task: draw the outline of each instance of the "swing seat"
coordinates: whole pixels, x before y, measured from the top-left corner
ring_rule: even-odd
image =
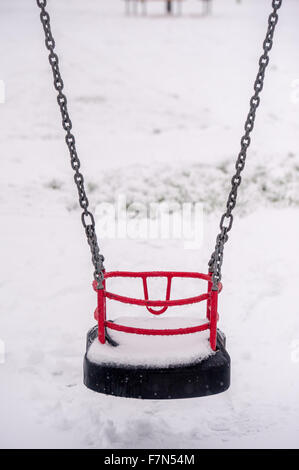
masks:
[[[217,309],[218,293],[223,289],[219,282],[218,291],[212,290],[212,274],[177,272],[131,272],[117,271],[104,274],[103,289],[97,289],[96,283],[92,284],[98,295],[98,304],[94,314],[98,324],[87,333],[86,353],[84,360],[84,383],[89,389],[102,393],[125,397],[151,399],[189,398],[210,395],[225,391],[230,386],[230,359],[225,347],[225,335],[217,328],[218,314]],[[173,278],[192,278],[207,281],[207,292],[196,296],[183,299],[170,299],[172,282]],[[106,319],[106,299],[133,305],[145,306],[154,318],[122,317],[114,321]],[[143,286],[144,300],[125,296],[106,291],[106,280],[112,278],[140,278]],[[207,300],[206,319],[169,317],[158,318],[170,307],[194,304]],[[166,278],[167,282],[165,300],[150,300],[147,282],[149,278]]]

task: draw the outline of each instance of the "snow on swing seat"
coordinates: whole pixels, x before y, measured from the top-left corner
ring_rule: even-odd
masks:
[[[163,271],[143,272],[114,271],[104,273],[104,281],[100,289],[94,281],[93,286],[97,293],[97,307],[94,313],[97,324],[87,333],[87,344],[84,362],[84,383],[89,389],[105,394],[131,398],[155,399],[188,398],[220,393],[229,387],[230,379],[230,359],[225,349],[225,339],[217,327],[218,316],[217,307],[218,294],[221,290],[221,283],[218,283],[218,289],[212,290],[213,281],[212,273],[182,272]],[[175,298],[171,297],[172,278],[197,279],[207,281],[207,289],[204,293],[191,297]],[[143,298],[130,297],[107,291],[107,279],[112,278],[133,278],[140,279],[143,287]],[[163,300],[152,300],[149,295],[148,281],[153,278],[166,278],[166,293]],[[111,319],[111,310],[107,308],[106,299],[124,304],[120,317]],[[129,305],[144,307],[151,315],[150,317],[140,316],[127,316],[127,309]],[[194,308],[194,317],[188,307],[205,301],[205,320],[197,316],[202,314],[200,308]],[[180,317],[171,313],[161,317],[170,307],[180,307],[182,313]]]
[[[190,334],[171,335],[167,336],[153,335],[128,334],[124,332],[108,329],[109,336],[118,343],[117,347],[112,346],[107,342],[102,345],[99,341],[95,341],[91,344],[86,357],[93,363],[107,365],[157,367],[163,367],[192,364],[199,362],[216,353],[210,347],[209,336],[209,330],[200,331]],[[116,324],[132,327],[151,329],[159,328],[164,329],[173,329],[191,327],[206,323],[206,319],[201,320],[195,317],[169,317],[161,318],[153,317],[145,318],[124,316],[115,319]]]

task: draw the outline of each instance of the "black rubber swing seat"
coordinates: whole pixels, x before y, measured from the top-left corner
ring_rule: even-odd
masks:
[[[223,392],[230,387],[230,357],[225,348],[225,336],[218,328],[217,333],[217,348],[213,355],[201,361],[186,364],[172,365],[168,367],[153,367],[109,364],[92,362],[88,357],[88,351],[93,342],[98,340],[98,326],[96,325],[88,332],[87,337],[86,353],[84,359],[84,384],[90,389],[100,393],[122,397],[148,399],[175,399],[207,396]],[[111,347],[116,347],[110,343],[111,339],[108,335],[106,339]]]

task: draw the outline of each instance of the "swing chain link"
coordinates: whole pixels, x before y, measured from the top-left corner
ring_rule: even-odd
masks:
[[[268,17],[268,27],[265,39],[263,43],[263,53],[259,60],[259,69],[254,84],[254,93],[250,100],[250,108],[246,120],[244,128],[245,132],[241,139],[241,149],[238,155],[235,167],[236,171],[231,181],[231,189],[227,200],[226,209],[220,220],[220,233],[217,235],[215,249],[209,262],[209,272],[212,273],[213,290],[218,290],[218,286],[221,279],[221,271],[223,260],[223,256],[224,246],[228,239],[228,233],[231,229],[233,224],[233,216],[232,212],[236,204],[238,191],[242,179],[241,174],[245,166],[247,151],[251,142],[251,133],[254,127],[256,111],[260,103],[260,93],[263,89],[264,83],[265,72],[269,62],[269,53],[272,47],[275,28],[278,21],[278,10],[281,6],[283,0],[272,0],[272,6],[273,10]]]
[[[54,81],[54,86],[57,93],[57,101],[60,109],[62,120],[62,126],[66,133],[65,138],[66,144],[69,150],[71,166],[74,171],[74,181],[78,190],[79,204],[83,211],[81,217],[82,224],[84,228],[92,256],[92,262],[94,266],[94,278],[97,283],[97,288],[102,290],[104,275],[104,257],[100,252],[96,234],[94,215],[88,210],[89,202],[85,191],[84,178],[80,170],[81,164],[77,154],[75,138],[72,132],[72,123],[68,111],[66,95],[63,93],[64,85],[61,75],[59,65],[59,59],[57,55],[54,51],[55,47],[55,41],[52,34],[50,23],[50,18],[49,14],[46,10],[47,0],[37,0],[37,6],[41,9],[40,18],[45,35],[45,44],[49,54],[48,58],[52,70]]]
[[[265,72],[269,62],[269,53],[272,47],[275,28],[278,21],[278,10],[281,6],[283,0],[272,0],[272,11],[268,19],[268,28],[263,45],[263,53],[259,60],[259,68],[254,85],[254,93],[250,100],[250,109],[244,126],[245,132],[241,139],[241,148],[235,165],[236,171],[231,181],[231,189],[227,200],[226,209],[220,220],[220,233],[217,235],[215,249],[209,262],[209,270],[212,274],[213,290],[218,290],[218,285],[221,279],[221,271],[223,259],[224,246],[228,239],[228,233],[231,229],[233,224],[233,216],[232,212],[236,204],[238,189],[242,181],[241,174],[245,166],[247,151],[251,142],[251,133],[254,127],[256,111],[260,103],[260,93],[263,89]],[[78,192],[80,206],[83,210],[81,218],[92,254],[92,261],[95,268],[94,275],[98,288],[103,288],[104,270],[104,257],[100,253],[95,230],[95,223],[93,215],[88,209],[89,203],[85,190],[83,174],[79,171],[81,165],[77,154],[74,136],[71,132],[72,126],[67,107],[67,98],[63,92],[64,84],[60,72],[58,55],[54,52],[55,42],[51,31],[49,14],[46,10],[47,0],[36,0],[38,6],[41,10],[40,17],[45,35],[45,44],[49,52],[49,60],[54,79],[54,86],[57,92],[57,101],[61,112],[63,128],[66,132],[65,140],[71,157],[71,165],[75,173],[74,179]],[[89,218],[90,224],[85,220]]]

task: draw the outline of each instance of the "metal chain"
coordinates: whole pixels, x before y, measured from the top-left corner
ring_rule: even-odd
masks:
[[[46,10],[47,0],[37,0],[37,6],[41,9],[40,18],[45,34],[45,45],[49,52],[49,61],[53,74],[55,90],[58,92],[57,97],[57,101],[60,109],[62,120],[62,126],[66,133],[65,139],[70,155],[71,166],[74,171],[74,179],[78,192],[80,206],[83,210],[81,217],[82,222],[90,248],[92,256],[92,262],[94,266],[94,278],[99,289],[103,288],[104,268],[104,257],[100,253],[95,228],[95,221],[92,213],[88,210],[89,204],[84,185],[84,178],[82,174],[79,170],[81,165],[76,150],[75,138],[72,132],[72,123],[69,116],[67,104],[67,98],[63,92],[64,86],[59,67],[59,60],[57,55],[54,51],[55,47],[55,42],[51,30],[49,13]]]
[[[218,290],[218,284],[221,279],[221,271],[223,260],[223,256],[224,246],[228,239],[228,232],[232,229],[233,219],[232,212],[236,204],[238,189],[241,183],[241,174],[245,166],[247,151],[251,141],[251,133],[254,127],[256,111],[260,103],[260,93],[263,89],[265,72],[269,62],[269,52],[272,47],[275,28],[278,21],[278,10],[281,6],[283,0],[272,0],[272,7],[273,9],[268,18],[268,27],[265,39],[263,43],[263,53],[259,60],[259,68],[254,85],[254,93],[250,100],[250,109],[245,122],[245,132],[241,139],[241,149],[238,155],[237,160],[235,165],[236,171],[231,181],[231,189],[227,200],[226,209],[221,218],[220,225],[220,232],[217,236],[215,249],[209,262],[209,272],[213,272],[213,290]]]
[[[272,47],[275,28],[278,21],[278,16],[277,12],[281,5],[283,0],[272,0],[272,7],[273,9],[268,18],[268,27],[265,39],[263,43],[263,53],[259,60],[259,68],[254,85],[254,93],[250,100],[250,109],[245,124],[245,132],[241,139],[241,148],[235,165],[236,171],[231,181],[231,189],[227,201],[225,213],[222,215],[220,223],[220,232],[217,236],[215,249],[209,262],[209,271],[213,273],[213,290],[217,290],[219,281],[221,280],[221,271],[223,260],[224,245],[228,239],[228,232],[232,229],[233,219],[232,212],[236,204],[238,189],[241,183],[241,174],[245,166],[247,151],[251,141],[250,135],[254,127],[256,111],[260,103],[260,93],[263,89],[265,72],[269,62],[269,53]],[[71,165],[75,173],[74,180],[78,190],[79,200],[79,204],[83,210],[81,218],[82,222],[92,254],[92,261],[95,269],[94,276],[99,288],[103,288],[104,257],[100,253],[95,230],[95,222],[92,213],[88,210],[89,202],[85,191],[83,174],[80,171],[80,161],[77,154],[74,135],[71,133],[72,125],[68,112],[67,105],[67,98],[63,92],[64,86],[60,73],[58,55],[54,52],[55,46],[55,42],[51,31],[49,14],[46,10],[47,0],[37,0],[37,5],[41,9],[40,18],[44,30],[46,47],[49,51],[49,61],[52,69],[54,80],[54,86],[57,92],[57,100],[61,112],[63,129],[67,132],[65,139],[68,147],[71,159]],[[86,223],[89,217],[90,223]]]

